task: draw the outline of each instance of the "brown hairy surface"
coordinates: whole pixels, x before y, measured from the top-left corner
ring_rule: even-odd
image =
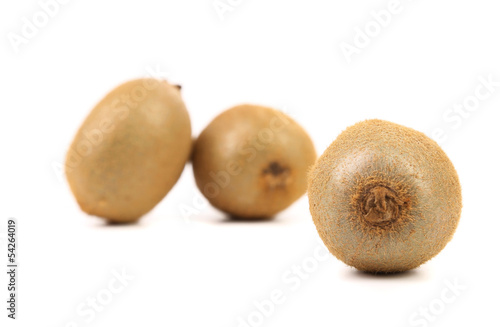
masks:
[[[462,205],[460,183],[456,172],[451,162],[437,143],[418,131],[383,120],[366,120],[346,129],[329,147],[318,160],[309,175],[308,193],[313,220],[322,239],[332,254],[347,264],[363,271],[388,273],[405,271],[419,266],[439,253],[451,239],[459,221]]]

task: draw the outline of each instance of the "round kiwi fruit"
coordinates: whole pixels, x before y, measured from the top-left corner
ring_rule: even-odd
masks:
[[[178,180],[189,157],[192,143],[190,118],[180,94],[180,87],[159,80],[147,78],[127,82],[112,90],[91,112],[84,122],[74,139],[66,158],[66,174],[70,187],[82,210],[90,214],[104,218],[111,222],[122,223],[134,222],[150,210],[165,196]]]
[[[308,191],[311,213],[320,236],[332,254],[347,264],[363,271],[375,273],[392,273],[406,271],[417,267],[437,255],[451,239],[457,227],[462,209],[461,188],[457,174],[451,162],[439,145],[422,133],[406,127],[382,120],[368,120],[349,127],[332,143],[318,160],[309,175]]]
[[[286,115],[272,108],[248,104],[234,107],[217,116],[198,137],[195,143],[192,160],[194,173],[197,185],[200,190],[212,205],[234,218],[251,219],[261,219],[270,218],[290,205],[305,193],[307,188],[307,170],[315,163],[316,153],[312,141],[302,127]]]

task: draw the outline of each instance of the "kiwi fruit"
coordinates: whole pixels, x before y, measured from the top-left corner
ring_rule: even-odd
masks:
[[[422,133],[406,127],[382,120],[366,120],[346,129],[327,149],[316,162],[309,175],[308,193],[312,217],[321,238],[332,254],[345,263],[362,271],[374,273],[393,273],[406,271],[418,267],[439,253],[451,239],[458,225],[462,208],[461,189],[457,173],[449,159],[439,145]]]
[[[313,143],[303,128],[288,116],[275,109],[262,106],[245,104],[234,107],[217,116],[202,132],[195,142],[192,159],[194,174],[198,188],[213,206],[235,218],[246,219],[268,219],[289,206],[307,191],[307,172],[317,159]]]
[[[83,123],[75,137],[66,158],[65,171],[71,189],[81,209],[91,215],[98,216],[115,223],[128,223],[136,221],[161,201],[178,180],[189,157],[192,143],[190,119],[178,87],[161,80],[146,78],[129,81],[115,88],[98,103]]]

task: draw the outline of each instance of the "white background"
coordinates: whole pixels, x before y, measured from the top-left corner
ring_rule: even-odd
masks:
[[[357,32],[375,19],[369,14],[388,8],[390,1],[349,1],[233,0],[233,9],[220,18],[211,0],[171,1],[69,1],[34,35],[16,49],[8,38],[22,34],[25,16],[30,22],[42,9],[37,1],[2,1],[0,7],[0,213],[1,233],[5,233],[8,216],[19,221],[19,319],[14,322],[6,320],[7,281],[5,272],[0,279],[1,325],[62,327],[79,326],[239,326],[238,319],[254,318],[253,326],[498,326],[498,258],[500,221],[499,208],[499,86],[466,117],[448,111],[473,97],[482,77],[500,81],[500,5],[494,0],[457,1],[401,0],[399,11],[348,63],[339,46],[344,42],[352,44]],[[361,274],[329,255],[315,267],[314,254],[320,242],[311,219],[306,196],[271,222],[233,223],[211,207],[198,205],[198,212],[187,218],[181,214],[180,206],[192,206],[199,197],[189,165],[176,186],[155,209],[134,226],[110,227],[80,211],[65,182],[56,172],[77,129],[92,107],[111,89],[129,79],[147,76],[151,68],[172,82],[181,84],[196,136],[216,114],[234,105],[247,102],[272,106],[288,112],[308,130],[321,154],[343,129],[361,120],[380,117],[431,134],[438,128],[445,131],[447,139],[440,142],[457,169],[463,186],[464,208],[456,236],[437,257],[413,272],[388,277]],[[115,271],[124,270],[135,278],[88,322],[76,311],[91,297],[104,296]],[[261,322],[254,302],[267,301],[276,290],[285,296]],[[305,264],[311,273],[290,282],[292,267]],[[6,261],[5,234],[1,239],[1,263]],[[455,297],[448,287],[455,281],[461,285]],[[419,310],[430,310],[430,319],[419,315]],[[455,122],[445,121],[445,113]]]

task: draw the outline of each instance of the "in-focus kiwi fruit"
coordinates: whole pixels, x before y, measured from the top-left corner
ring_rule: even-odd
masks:
[[[406,271],[417,267],[437,255],[451,239],[457,227],[462,209],[460,182],[451,162],[439,145],[422,133],[406,127],[382,120],[368,120],[347,128],[327,149],[318,160],[309,175],[308,192],[312,217],[322,240],[333,255],[347,264],[363,271],[390,273]]]
[[[72,191],[82,210],[90,214],[104,218],[111,222],[122,223],[133,222],[149,211],[165,196],[178,180],[189,157],[192,143],[190,119],[180,93],[180,87],[161,80],[146,78],[129,81],[112,90],[91,112],[84,122],[75,137],[66,158],[66,175]]]
[[[302,127],[289,117],[277,110],[266,107],[246,104],[234,107],[217,116],[203,131],[196,140],[192,157],[194,173],[197,185],[200,190],[213,206],[227,213],[233,218],[252,219],[261,219],[270,218],[290,205],[305,193],[307,188],[307,171],[315,163],[316,153],[312,141]]]

